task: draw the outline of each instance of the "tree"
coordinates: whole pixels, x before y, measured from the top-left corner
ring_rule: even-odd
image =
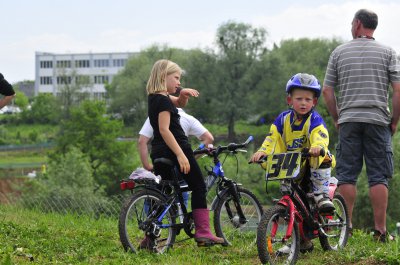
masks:
[[[78,105],[82,100],[89,98],[89,92],[93,84],[90,80],[90,76],[78,75],[75,69],[68,71],[64,68],[59,68],[57,74],[57,79],[59,84],[58,89],[59,94],[58,95],[62,108],[64,118],[68,119],[70,115],[70,111],[71,107]]]
[[[222,118],[228,122],[228,138],[233,141],[235,137],[234,125],[236,120],[247,116],[249,103],[247,95],[251,88],[257,84],[259,80],[248,80],[247,76],[255,66],[260,58],[267,50],[265,46],[266,32],[263,28],[254,28],[248,24],[231,22],[227,22],[218,28],[216,38],[217,45],[219,49],[218,60],[220,82],[218,85],[218,96],[215,102],[216,108]]]
[[[164,46],[153,46],[141,52],[136,56],[129,59],[124,69],[118,74],[114,78],[112,83],[106,87],[108,95],[110,99],[110,112],[121,114],[123,119],[126,124],[142,124],[147,116],[147,99],[146,86],[150,73],[152,67],[155,62],[160,59],[168,59],[180,64],[184,60],[186,52],[184,50],[171,48]]]
[[[46,173],[40,173],[36,178],[31,180],[29,185],[23,187],[22,197],[27,207],[33,202],[32,207],[39,206],[45,211],[54,211],[65,212],[65,210],[81,213],[89,214],[90,213],[97,214],[102,211],[103,206],[107,204],[102,187],[99,188],[94,179],[92,173],[92,169],[88,157],[75,147],[73,147],[67,153],[58,155],[57,160],[51,160]]]
[[[24,122],[30,123],[53,124],[58,124],[60,119],[61,113],[61,109],[58,101],[52,94],[44,93],[37,96],[33,98],[33,102],[32,102],[30,111],[26,111],[22,112],[22,118]]]
[[[72,108],[70,119],[63,122],[63,133],[57,139],[56,153],[67,154],[71,148],[75,147],[88,157],[93,172],[94,178],[99,186],[104,186],[108,194],[112,194],[116,192],[119,187],[118,182],[122,177],[127,175],[130,170],[129,155],[131,154],[126,143],[118,142],[117,139],[121,132],[122,127],[122,123],[116,120],[112,120],[106,113],[105,103],[100,101],[87,101],[82,102],[80,106]],[[51,159],[58,159],[54,155]]]
[[[29,100],[28,97],[22,92],[18,90],[20,89],[16,89],[16,93],[14,103],[23,110],[26,110],[29,104]]]

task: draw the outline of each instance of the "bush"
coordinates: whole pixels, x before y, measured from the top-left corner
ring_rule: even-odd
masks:
[[[63,212],[68,211],[80,213],[92,213],[97,212],[97,208],[101,208],[102,202],[106,203],[103,188],[98,186],[94,180],[91,167],[88,159],[81,151],[76,148],[71,148],[70,151],[54,160],[49,162],[47,173],[41,174],[29,184],[30,192],[23,192],[22,200],[27,207],[38,207],[45,211]]]

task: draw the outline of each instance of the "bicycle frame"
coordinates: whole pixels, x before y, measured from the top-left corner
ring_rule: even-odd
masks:
[[[281,180],[281,190],[283,185],[285,187],[285,191],[280,191],[284,194],[277,203],[288,208],[289,214],[288,226],[284,240],[288,240],[291,236],[295,220],[299,223],[300,234],[303,239],[312,239],[318,236],[318,231],[325,235],[326,234],[318,222],[318,213],[314,207],[312,202],[308,200],[306,192],[300,187],[300,183],[295,183],[295,179],[297,179],[300,171],[302,160],[307,156],[304,150],[300,153],[288,153],[278,154],[270,157],[269,163],[274,164],[266,169],[267,173],[267,181]],[[304,230],[304,223],[314,231],[312,237],[305,235]],[[329,195],[332,200],[336,189],[336,184],[330,184],[329,189]],[[273,236],[276,232],[273,227]]]
[[[152,190],[157,192],[161,195],[165,197],[167,203],[163,205],[163,209],[161,214],[157,215],[158,209],[154,209],[148,216],[147,220],[151,220],[153,217],[157,217],[156,222],[158,227],[163,228],[168,228],[174,226],[179,228],[183,227],[184,223],[183,217],[188,213],[187,209],[183,201],[182,193],[186,190],[180,188],[179,182],[173,181],[160,181],[161,189],[154,181],[140,180],[135,180],[129,179],[121,182],[121,190],[129,189],[133,193],[135,189],[137,190],[139,189]],[[162,224],[162,220],[171,208],[172,207],[178,207],[175,210],[179,217],[180,222],[173,225],[167,224]],[[172,187],[173,190],[171,195],[166,196],[162,190],[166,187]],[[183,211],[180,215],[179,210]]]
[[[214,178],[208,185],[207,190],[209,191],[217,180],[217,184],[218,183],[216,188],[217,194],[213,201],[211,205],[211,210],[215,210],[218,201],[225,193],[229,192],[234,198],[234,203],[239,215],[239,220],[241,223],[245,223],[246,219],[239,203],[240,199],[237,190],[237,186],[242,184],[237,183],[230,179],[225,177],[225,175],[221,161],[219,159],[219,155],[226,151],[233,153],[237,153],[239,148],[245,147],[245,146],[254,139],[251,135],[244,144],[231,144],[227,146],[219,146],[216,148],[205,149],[195,150],[194,153],[197,154],[206,154],[209,156],[213,157],[214,166],[209,170],[206,169],[208,172],[207,176]],[[228,213],[232,215],[228,205],[227,209]]]

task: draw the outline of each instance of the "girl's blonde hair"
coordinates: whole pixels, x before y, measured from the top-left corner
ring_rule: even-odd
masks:
[[[157,92],[167,91],[166,81],[166,77],[171,74],[178,72],[182,75],[182,69],[175,63],[169,60],[163,59],[156,61],[152,68],[149,79],[146,86],[147,94],[153,94]]]

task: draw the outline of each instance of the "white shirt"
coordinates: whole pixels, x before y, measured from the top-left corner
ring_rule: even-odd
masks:
[[[184,110],[180,108],[178,108],[178,112],[180,116],[180,123],[184,132],[187,137],[190,136],[196,136],[200,140],[200,136],[204,134],[208,130],[194,117],[184,112]],[[144,136],[148,138],[152,138],[153,136],[153,129],[150,123],[149,118],[147,118],[140,131],[139,130],[139,134]]]

